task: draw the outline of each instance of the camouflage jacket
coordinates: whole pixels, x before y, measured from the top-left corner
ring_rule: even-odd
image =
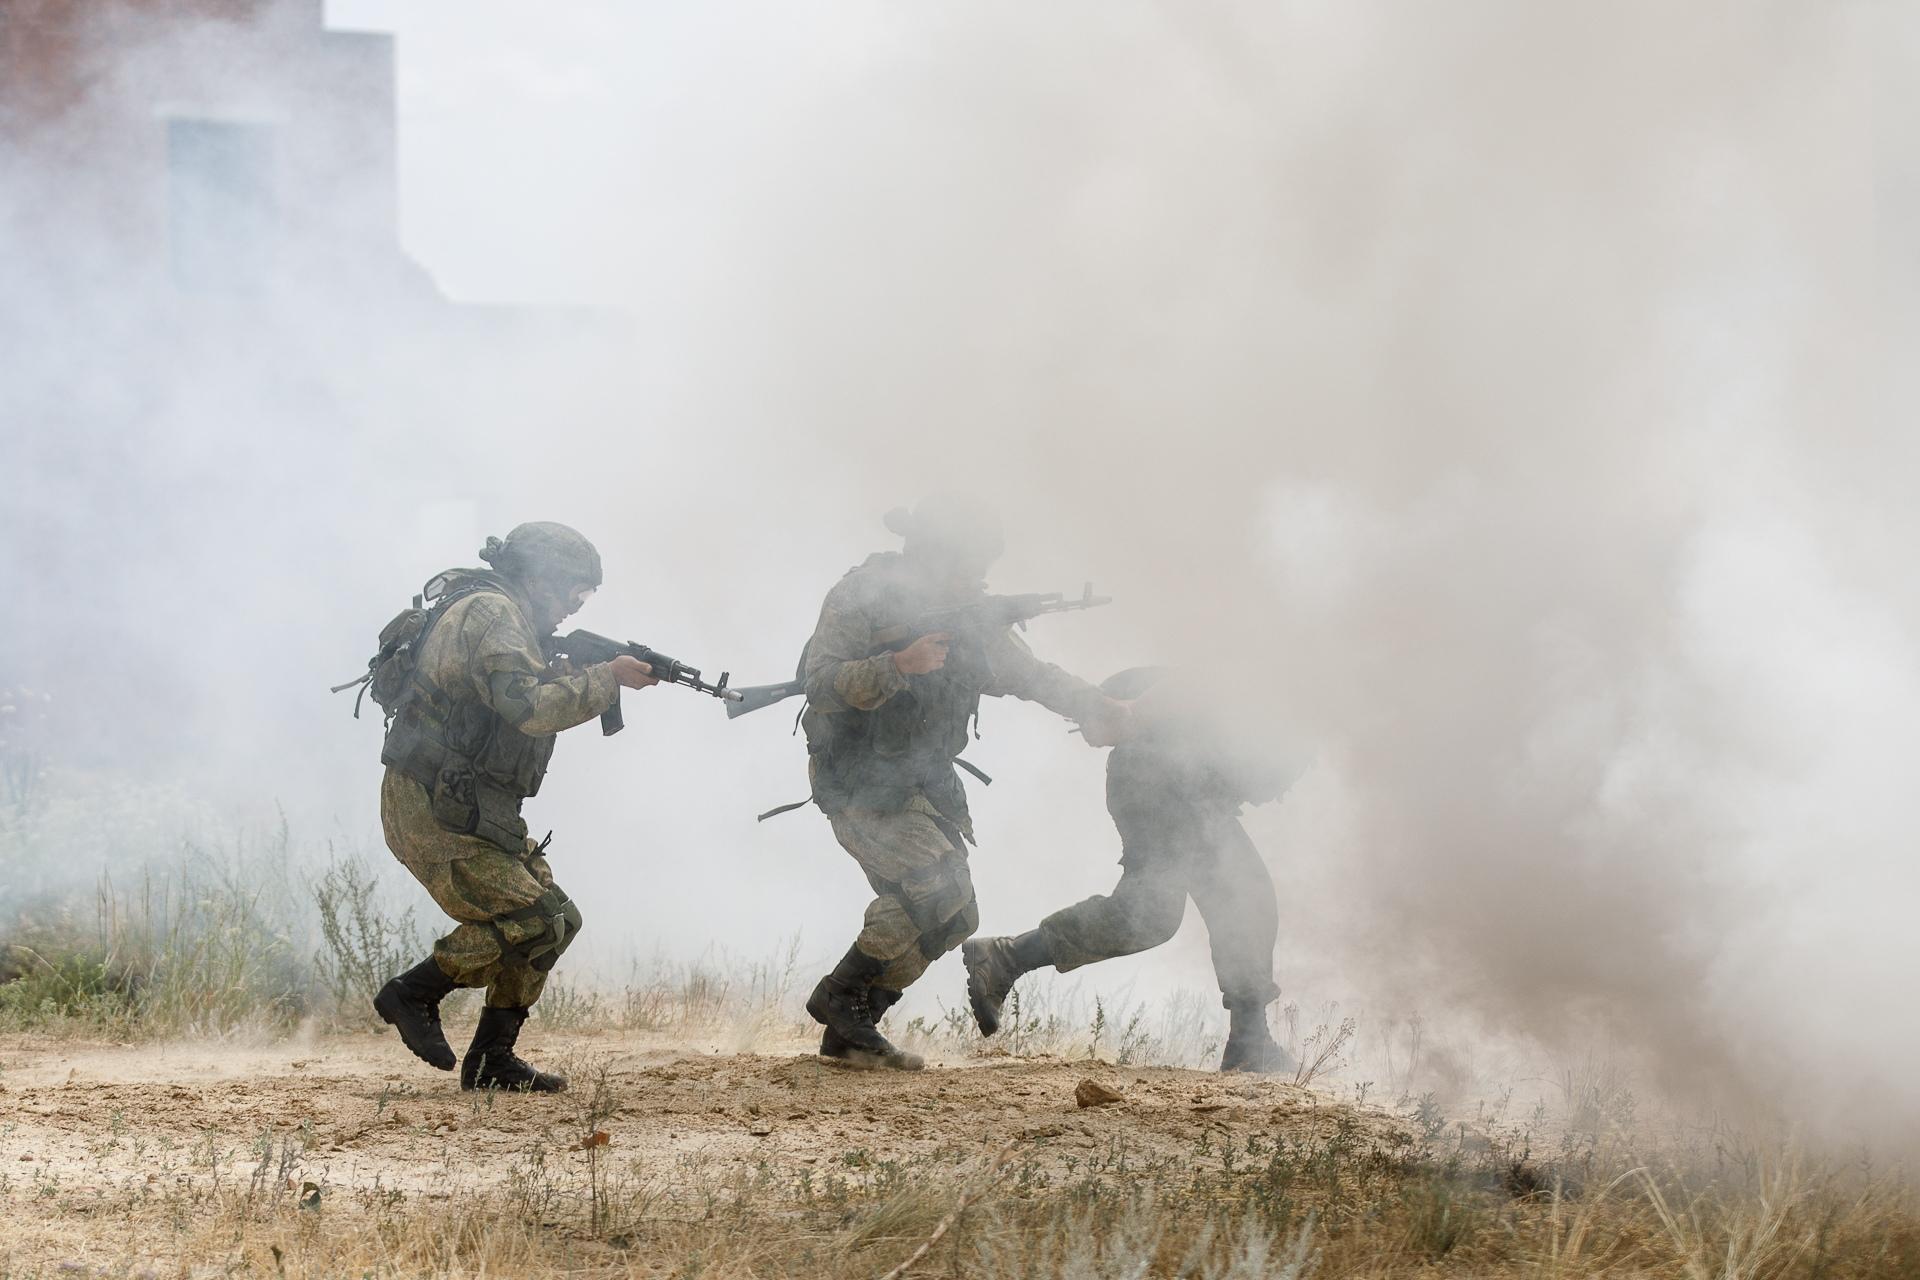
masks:
[[[478,835],[516,853],[522,849],[527,828],[518,814],[522,800],[537,793],[549,763],[557,733],[598,716],[613,703],[618,689],[610,667],[602,664],[574,673],[550,667],[543,642],[530,622],[530,606],[502,581],[448,603],[419,643],[409,692],[389,729],[381,760],[420,782],[432,796],[435,818],[449,829]]]
[[[945,819],[972,837],[966,797],[953,763],[968,743],[968,727],[983,696],[1012,696],[1038,703],[1066,717],[1085,718],[1104,702],[1098,690],[1054,665],[1039,660],[1010,629],[953,635],[947,665],[926,675],[902,676],[889,651],[876,651],[875,636],[932,608],[962,603],[981,592],[944,592],[926,582],[900,553],[878,553],[847,574],[827,596],[802,664],[808,707],[802,718],[809,744],[814,801],[830,815],[851,807],[884,810],[920,809]]]

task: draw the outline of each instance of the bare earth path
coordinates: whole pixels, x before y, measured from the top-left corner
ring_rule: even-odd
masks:
[[[543,1064],[569,1072],[574,1088],[556,1097],[462,1094],[455,1078],[418,1064],[391,1035],[348,1035],[250,1048],[184,1043],[120,1046],[14,1036],[0,1039],[0,1275],[53,1271],[105,1274],[102,1260],[170,1255],[161,1242],[165,1205],[207,1204],[206,1191],[302,1199],[343,1210],[381,1196],[455,1198],[476,1193],[526,1194],[536,1178],[567,1179],[602,1160],[667,1203],[689,1204],[750,1176],[767,1186],[792,1187],[893,1163],[971,1170],[1009,1145],[1040,1170],[1067,1171],[1118,1152],[1142,1163],[1244,1144],[1249,1134],[1306,1139],[1340,1126],[1390,1146],[1400,1124],[1383,1113],[1335,1103],[1311,1090],[1260,1078],[1054,1059],[981,1058],[910,1074],[856,1072],[812,1056],[799,1041],[762,1054],[720,1054],[662,1037],[528,1034],[525,1048]],[[1091,1078],[1123,1095],[1111,1105],[1079,1106],[1075,1087]],[[178,1260],[153,1274],[182,1274]]]

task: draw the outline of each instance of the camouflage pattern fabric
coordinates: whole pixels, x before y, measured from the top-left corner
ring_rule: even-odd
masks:
[[[459,926],[435,944],[435,955],[443,970],[462,986],[486,987],[489,1006],[526,1008],[539,996],[556,953],[572,940],[569,929],[532,909],[556,899],[552,874],[518,817],[511,814],[515,847],[448,828],[435,817],[432,798],[423,784],[397,768],[389,768],[382,786],[382,824],[390,850]],[[456,601],[432,629],[417,658],[416,674],[456,708],[482,709],[496,721],[474,761],[475,768],[518,793],[536,790],[556,733],[598,717],[613,701],[618,689],[609,665],[597,665],[580,672],[556,671],[547,663],[525,601],[487,590]]]
[[[856,941],[861,951],[886,965],[874,985],[899,992],[919,978],[933,961],[957,947],[978,928],[978,914],[965,847],[957,832],[921,801],[900,812],[849,809],[830,817],[835,835],[864,872],[877,897],[866,908],[863,928]]]
[[[1187,899],[1191,896],[1207,927],[1216,976],[1226,1005],[1241,1002],[1271,1003],[1280,994],[1271,974],[1278,929],[1274,883],[1259,853],[1238,820],[1238,802],[1192,755],[1147,744],[1114,748],[1108,763],[1108,808],[1121,835],[1123,875],[1111,894],[1095,896],[1047,916],[1039,926],[1061,973],[1100,960],[1146,951],[1171,939],[1182,923]]]
[[[962,604],[982,594],[978,588],[959,592],[925,583],[910,560],[896,553],[878,553],[848,574],[828,594],[807,647],[804,677],[810,717],[825,722],[848,716],[873,716],[875,728],[859,758],[831,762],[832,778],[822,777],[819,757],[815,757],[815,793],[830,814],[837,806],[827,796],[842,788],[854,797],[853,807],[895,809],[919,800],[959,828],[968,840],[973,834],[963,790],[954,776],[952,762],[969,744],[968,722],[982,696],[1011,696],[1038,703],[1070,719],[1086,719],[1106,702],[1097,689],[1053,664],[1041,661],[1011,629],[956,639],[946,667],[926,675],[902,676],[888,651],[870,656],[875,636],[931,608]],[[903,694],[912,695],[903,717],[890,714]]]
[[[453,700],[477,700],[492,709],[524,737],[548,737],[601,715],[613,702],[618,688],[609,664],[598,664],[578,673],[556,673],[545,658],[540,639],[527,619],[531,606],[490,590],[456,601],[436,624],[417,659],[416,674]]]
[[[831,819],[836,838],[861,867],[877,896],[867,909],[857,948],[886,965],[876,986],[903,991],[937,958],[959,946],[979,925],[966,848],[974,830],[953,762],[969,742],[968,724],[982,696],[1015,696],[1080,719],[1104,705],[1104,697],[1091,685],[1036,657],[1011,630],[957,637],[945,668],[924,675],[902,676],[888,652],[870,656],[876,634],[911,620],[927,608],[963,603],[981,594],[981,588],[957,589],[928,582],[910,557],[880,552],[847,575],[829,592],[807,649],[804,669],[811,749],[822,726],[832,746],[809,757],[814,798]],[[847,734],[848,717],[865,717],[864,734]]]
[[[532,966],[550,930],[544,920],[509,918],[533,906],[555,885],[548,863],[530,840],[523,855],[517,858],[483,839],[446,830],[433,818],[427,793],[419,783],[390,769],[382,785],[381,814],[386,841],[398,860],[423,885],[439,907],[460,924],[434,944],[434,955],[443,971],[461,987],[486,987],[486,1004],[499,1008],[531,1007],[542,992],[548,974]]]

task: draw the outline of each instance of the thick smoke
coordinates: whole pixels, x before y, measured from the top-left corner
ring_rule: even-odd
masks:
[[[1903,338],[1912,336],[1916,139],[1900,64],[1916,45],[1907,24],[1871,7],[1203,5],[580,8],[541,19],[507,6],[335,6],[335,20],[393,22],[400,36],[405,243],[451,290],[479,300],[591,300],[631,317],[614,356],[520,334],[484,376],[390,305],[374,321],[314,278],[282,303],[249,368],[118,331],[107,368],[68,329],[6,388],[10,417],[86,392],[59,447],[8,446],[40,495],[8,536],[35,635],[4,652],[72,682],[173,687],[127,754],[203,761],[196,778],[370,832],[374,735],[313,691],[351,673],[367,635],[420,579],[520,518],[567,518],[604,544],[611,580],[580,623],[633,635],[744,680],[781,678],[834,576],[887,539],[878,513],[936,486],[991,494],[1009,518],[1001,589],[1075,589],[1088,576],[1121,602],[1104,614],[1036,624],[1039,651],[1093,678],[1138,661],[1178,662],[1213,677],[1278,735],[1313,742],[1316,762],[1284,804],[1253,819],[1281,886],[1281,981],[1302,998],[1337,996],[1568,1051],[1600,1044],[1678,1088],[1777,1104],[1792,1118],[1920,1135],[1920,1099],[1899,1069],[1920,1043],[1902,984],[1920,958],[1901,917],[1917,889],[1903,779],[1920,750],[1920,606],[1902,550],[1915,545]],[[738,724],[675,692],[647,693],[626,739],[569,738],[538,806],[603,961],[634,947],[761,949],[794,929],[824,958],[855,928],[863,888],[815,815],[754,827],[751,812],[803,793],[799,750],[775,711]],[[1115,841],[1099,807],[1099,760],[1033,708],[987,708],[978,881],[988,930],[1012,929],[1110,880]],[[100,665],[54,661],[48,635],[84,592],[88,619],[126,618]],[[1193,934],[1102,981],[1165,973],[1209,985]],[[116,285],[91,283],[69,305],[82,321],[113,313]],[[958,997],[949,965],[915,999]]]

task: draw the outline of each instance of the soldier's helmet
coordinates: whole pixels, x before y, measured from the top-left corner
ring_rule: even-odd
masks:
[[[1004,536],[998,515],[983,503],[963,495],[944,493],[927,497],[910,511],[901,508],[888,512],[884,519],[887,528],[905,539],[908,554],[924,554],[979,567],[982,572],[1004,553]]]
[[[553,522],[528,522],[514,527],[504,541],[490,536],[479,555],[497,570],[527,582],[549,584],[565,589],[583,586],[597,588],[602,582],[601,556],[591,542],[571,527]]]

